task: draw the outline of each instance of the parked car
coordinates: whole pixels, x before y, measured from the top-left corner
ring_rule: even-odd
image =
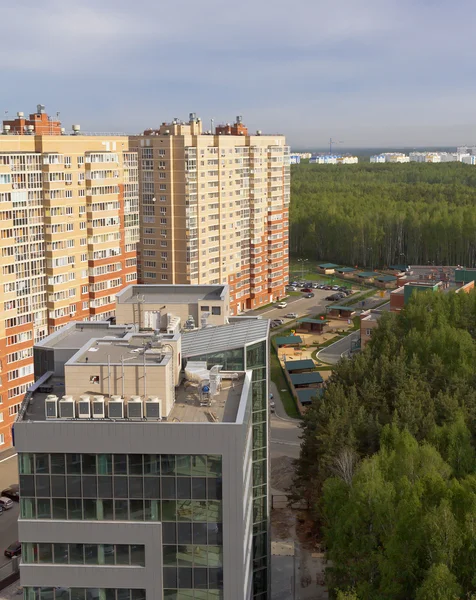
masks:
[[[299,285],[297,281],[292,281],[290,285],[294,287],[297,287]]]
[[[332,286],[326,285],[325,285],[323,289],[326,290],[332,290]]]
[[[325,289],[325,285],[323,284],[318,284],[318,289]]]
[[[339,297],[338,294],[331,294],[324,299],[327,301],[335,301],[339,299],[340,299],[340,295]]]
[[[290,312],[292,313],[287,313],[285,316],[285,318],[293,319],[297,319],[298,318],[298,314],[294,312]]]
[[[302,287],[301,292],[306,293],[307,293],[311,292],[311,288],[306,287],[304,288],[303,289]]]
[[[12,557],[21,555],[21,544],[18,540],[8,546],[8,548],[4,551],[4,555],[7,557],[12,558]]]
[[[280,326],[280,324],[274,321],[271,321],[270,325],[271,329],[274,329]]]
[[[273,319],[274,323],[275,322],[279,325],[283,325],[285,321],[281,318],[276,318],[278,319]]]
[[[317,289],[319,288],[319,284],[317,283],[313,283],[312,287],[313,289]]]
[[[311,292],[312,293],[309,293],[305,294],[305,298],[311,298],[315,297],[315,294]]]
[[[332,286],[332,290],[337,291],[341,288],[337,285],[333,285],[335,286]]]
[[[19,501],[19,488],[18,484],[13,484],[8,488],[4,489],[1,493],[1,497],[5,497],[17,502]]]
[[[13,507],[13,501],[9,498],[5,497],[1,496],[3,497],[0,497],[0,506],[2,506],[4,510],[7,510]]]
[[[293,286],[288,286],[287,285],[286,290],[290,292],[294,292],[297,291],[297,288]]]
[[[275,412],[275,403],[274,401],[270,401],[269,406],[270,404],[270,410],[271,412]]]
[[[346,296],[347,295],[343,292],[337,292],[336,295],[339,299],[345,298]]]
[[[287,307],[287,303],[285,302],[278,302],[276,305],[276,307],[282,309],[282,308],[286,308]]]
[[[3,515],[4,511],[3,507],[0,507],[0,516]]]

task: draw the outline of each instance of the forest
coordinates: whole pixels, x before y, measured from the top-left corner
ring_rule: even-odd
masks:
[[[328,585],[335,597],[362,600],[456,600],[476,597],[476,291],[469,293],[415,293],[401,313],[384,313],[367,347],[352,360],[343,360],[336,366],[322,400],[315,400],[305,416],[302,426],[302,446],[292,490],[295,498],[306,499],[311,507],[312,532],[323,541],[331,566],[327,570]]]
[[[476,266],[476,167],[460,163],[429,164],[419,163],[397,164],[316,165],[305,162],[298,165],[293,165],[291,173],[290,250],[291,255],[352,266],[378,268],[394,264],[422,264]]]

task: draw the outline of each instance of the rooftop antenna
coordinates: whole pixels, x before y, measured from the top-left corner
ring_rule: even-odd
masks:
[[[214,120],[215,119],[211,118],[211,132],[213,135]]]
[[[329,140],[329,152],[331,156],[332,154],[332,148],[333,144],[341,144],[344,142],[342,141],[336,141],[332,139],[332,136]]]

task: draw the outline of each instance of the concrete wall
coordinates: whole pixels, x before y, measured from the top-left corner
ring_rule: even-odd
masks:
[[[153,395],[164,401],[161,407],[162,417],[167,416],[172,404],[172,363],[170,356],[166,365],[160,365],[146,364],[144,377],[144,365],[124,362],[124,378],[121,364],[111,364],[109,369],[107,364],[75,364],[65,366],[65,386],[66,394],[71,395],[76,399],[83,394],[119,395],[128,398],[134,395]],[[92,383],[90,378],[99,376],[99,383]]]

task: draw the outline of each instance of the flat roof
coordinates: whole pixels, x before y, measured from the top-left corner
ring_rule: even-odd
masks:
[[[176,401],[168,417],[166,422],[202,423],[207,422],[216,423],[234,423],[237,418],[246,376],[245,372],[238,372],[238,379],[231,380],[223,378],[220,391],[212,398],[210,406],[200,406],[198,387],[182,381],[180,385],[175,388],[176,396]],[[45,400],[48,394],[53,394],[61,398],[65,393],[65,378],[52,375],[43,382],[40,387],[32,393],[30,399],[26,398],[26,410],[19,420],[26,421],[46,421],[45,410]],[[73,421],[78,424],[90,421],[81,419],[70,419],[69,422]],[[129,422],[136,422],[135,420],[123,419]],[[94,394],[86,389],[84,393]],[[108,398],[104,393],[106,403]],[[156,422],[159,427],[160,422]]]
[[[315,371],[310,373],[290,374],[290,378],[293,385],[297,385],[317,383],[323,383],[323,379],[319,372]]]
[[[80,349],[89,341],[93,338],[111,338],[120,339],[133,330],[132,326],[112,325],[106,321],[100,322],[73,322],[68,324],[35,344],[35,347],[48,348]]]
[[[388,268],[391,270],[400,271],[400,272],[405,271],[408,267],[405,265],[392,265]]]
[[[188,332],[182,333],[182,353],[183,357],[188,357],[197,356],[209,353],[224,351],[244,346],[267,338],[269,329],[269,323],[268,319],[244,318],[225,325],[204,328]]]
[[[370,278],[370,277],[374,278],[378,276],[378,273],[372,272],[361,272],[356,274],[358,275],[356,276],[363,278]]]
[[[311,404],[313,398],[321,398],[325,390],[321,388],[301,388],[296,390],[299,400],[303,406],[304,405]]]
[[[175,304],[192,303],[205,300],[214,301],[224,300],[226,295],[227,285],[177,285],[173,284],[157,285],[149,285],[139,284],[128,286],[116,294],[116,300],[119,304],[123,303],[127,303],[131,304],[140,302],[154,304],[158,303]]]
[[[310,359],[302,359],[304,360],[288,361],[285,362],[285,367],[288,372],[295,370],[302,370],[307,369],[311,370],[315,368],[314,360]]]
[[[335,305],[330,305],[326,307],[328,311],[333,310],[341,310],[346,311],[355,312],[355,309],[349,306]]]
[[[325,324],[329,322],[328,320],[322,319],[302,318],[297,320],[298,323],[302,323],[321,324]]]
[[[320,268],[326,268],[331,269],[329,268],[334,268],[338,267],[338,265],[333,263],[323,263],[316,265]]]
[[[157,347],[148,347],[152,339],[151,335],[138,334],[130,337],[128,340],[118,340],[92,339],[85,345],[70,359],[64,364],[67,366],[74,364],[121,364],[124,359],[125,366],[132,365],[141,365],[145,364],[156,366],[160,365],[163,366],[167,364],[171,358],[170,352],[164,351]],[[166,341],[165,336],[161,336],[161,340]]]
[[[356,269],[351,267],[340,267],[336,269],[339,272],[352,272],[356,271]]]
[[[302,338],[299,336],[294,336],[296,335],[292,336],[279,336],[274,338],[276,343],[278,346],[283,345],[298,344],[302,343]]]

